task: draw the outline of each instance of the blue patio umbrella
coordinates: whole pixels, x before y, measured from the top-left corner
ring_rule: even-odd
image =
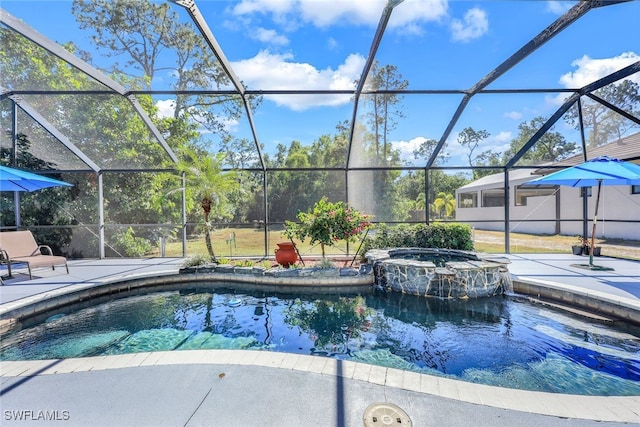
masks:
[[[51,187],[62,186],[73,186],[73,185],[65,182],[17,169],[1,166],[0,167],[0,191],[21,192],[25,191],[29,192]]]
[[[601,187],[605,185],[640,185],[640,165],[629,162],[625,162],[618,159],[606,156],[601,156],[585,162],[550,174],[533,180],[526,183],[523,185],[558,185],[574,187],[588,187],[597,186],[597,192],[592,232],[589,262],[589,267],[593,268],[593,252]]]

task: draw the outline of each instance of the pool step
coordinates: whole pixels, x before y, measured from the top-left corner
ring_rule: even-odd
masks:
[[[580,309],[566,305],[560,304],[556,302],[552,302],[541,299],[530,297],[526,299],[532,303],[536,303],[548,306],[569,312],[576,315],[596,321],[604,323],[608,323],[612,324],[616,322],[616,319]]]

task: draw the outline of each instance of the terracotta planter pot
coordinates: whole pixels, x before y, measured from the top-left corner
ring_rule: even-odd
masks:
[[[296,263],[298,259],[297,253],[295,249],[295,245],[290,242],[280,242],[282,243],[277,243],[278,249],[275,250],[275,257],[277,262],[282,266],[286,268]]]

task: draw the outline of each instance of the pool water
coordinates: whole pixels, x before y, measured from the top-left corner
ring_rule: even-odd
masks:
[[[219,349],[247,349],[317,355],[361,362],[497,386],[550,392],[591,395],[640,395],[640,328],[628,326],[614,327],[589,321],[562,311],[505,296],[473,300],[438,300],[392,293],[387,295],[329,296],[240,293],[227,289],[199,287],[187,290],[166,291],[117,299],[54,312],[26,322],[21,329],[2,337],[0,348],[0,360],[26,360],[96,356],[162,350]]]
[[[465,256],[448,253],[451,251],[446,251],[440,252],[433,250],[434,251],[426,252],[404,253],[400,255],[392,255],[390,259],[405,259],[421,261],[426,261],[434,263],[438,267],[445,267],[447,262],[463,262],[472,260],[476,261],[480,260],[476,257],[468,255]]]

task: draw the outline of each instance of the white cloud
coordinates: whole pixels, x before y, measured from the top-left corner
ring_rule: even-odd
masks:
[[[473,39],[478,38],[487,33],[489,25],[487,15],[484,10],[477,8],[472,8],[465,13],[464,22],[458,19],[452,19],[450,26],[452,34],[452,39],[455,41],[467,42]]]
[[[277,22],[283,23],[301,21],[309,23],[321,28],[327,27],[337,23],[360,24],[375,24],[379,20],[381,12],[385,4],[385,0],[349,1],[332,2],[329,6],[326,2],[314,0],[243,0],[233,8],[232,12],[237,15],[243,16],[255,14],[269,14]]]
[[[466,157],[468,153],[468,148],[463,146],[458,143],[458,138],[459,132],[452,132],[449,136],[446,141],[446,148],[447,152],[451,158],[465,158],[463,164],[467,164]]]
[[[333,25],[361,25],[376,26],[379,21],[387,0],[368,0],[336,1],[329,4],[325,1],[311,0],[243,0],[232,8],[232,13],[238,16],[247,16],[255,14],[271,15],[274,20],[283,24],[300,21],[311,24],[320,28],[326,28]],[[394,9],[389,27],[402,29],[415,28],[415,23],[438,20],[446,15],[448,0],[406,0]]]
[[[418,23],[437,21],[446,16],[448,0],[405,0],[394,8],[389,23],[389,28],[398,28],[411,33],[420,32]]]
[[[414,151],[418,149],[427,138],[420,136],[412,139],[408,141],[393,141],[392,144],[393,148],[398,150],[402,161],[407,164],[411,164],[417,161],[414,156]]]
[[[237,119],[227,118],[222,118],[220,121],[227,132],[235,132],[239,129],[240,123]]]
[[[289,45],[289,39],[285,36],[278,34],[275,30],[271,30],[259,27],[251,35],[252,38],[261,42],[274,45]]]
[[[501,131],[487,138],[486,143],[487,145],[483,147],[482,151],[490,150],[498,153],[502,153],[510,148],[511,142],[513,138],[513,135],[511,131]]]
[[[354,81],[359,78],[366,60],[360,55],[351,53],[335,70],[329,67],[320,70],[310,64],[292,62],[293,54],[275,54],[263,49],[255,57],[231,63],[233,68],[240,79],[251,89],[290,90],[354,90]],[[350,102],[350,95],[266,95],[265,98],[273,101],[277,104],[298,111],[317,106],[337,106]]]
[[[484,151],[490,150],[498,153],[502,153],[509,149],[513,138],[513,133],[510,131],[501,131],[496,134],[491,135],[481,143],[477,150],[476,155]],[[393,147],[399,151],[400,159],[406,164],[419,164],[424,163],[420,160],[416,160],[413,153],[428,139],[426,137],[418,136],[407,141],[403,140],[392,142]],[[445,146],[440,155],[446,152],[451,159],[455,158],[458,164],[466,164],[469,149],[458,144],[458,133],[453,133],[449,137]]]
[[[242,0],[233,7],[233,13],[237,15],[245,15],[255,13],[271,13],[277,15],[282,15],[290,12],[297,1],[295,0]]]
[[[523,116],[523,114],[519,112],[515,111],[511,111],[509,112],[505,112],[504,115],[506,117],[513,120],[520,120]]]
[[[640,55],[634,52],[626,52],[617,56],[609,58],[594,59],[586,55],[573,61],[571,65],[577,69],[562,75],[558,81],[563,87],[573,89],[580,88],[621,69],[631,64],[640,60]],[[565,93],[554,96],[546,96],[546,103],[552,106],[559,106],[571,95]],[[640,85],[640,75],[636,73],[626,78]]]
[[[558,15],[562,15],[568,11],[572,7],[576,4],[576,2],[566,1],[553,0],[551,1],[547,1],[547,10],[552,13]]]
[[[512,133],[509,131],[502,131],[498,133],[489,137],[488,141],[501,145],[506,142],[510,142],[512,138]]]
[[[441,157],[445,152],[449,160],[450,164],[463,165],[469,164],[467,158],[469,151],[468,147],[463,146],[458,143],[458,137],[459,133],[453,132],[449,136],[444,147],[440,153]],[[416,160],[413,154],[427,138],[419,136],[406,141],[406,140],[392,141],[393,148],[399,150],[400,159],[406,164],[420,165],[425,162],[420,159]],[[510,145],[514,134],[510,131],[503,131],[491,135],[481,143],[474,154],[477,155],[484,151],[490,150],[498,153],[502,153],[510,148]]]
[[[337,24],[360,24],[373,25],[377,24],[379,20],[386,1],[382,0],[352,1],[338,1],[327,4],[326,2],[314,0],[299,0],[298,2],[301,18],[304,22],[309,22],[318,27],[325,28]]]
[[[618,56],[610,58],[594,59],[586,55],[581,58],[574,60],[571,65],[577,68],[575,71],[567,73],[561,76],[559,81],[564,87],[571,88],[580,88],[640,60],[640,56],[634,52],[625,52]],[[629,78],[640,85],[640,77],[637,73]]]
[[[156,107],[158,110],[157,114],[159,118],[168,118],[173,117],[175,109],[175,100],[169,99],[167,100],[160,100],[155,103]]]

